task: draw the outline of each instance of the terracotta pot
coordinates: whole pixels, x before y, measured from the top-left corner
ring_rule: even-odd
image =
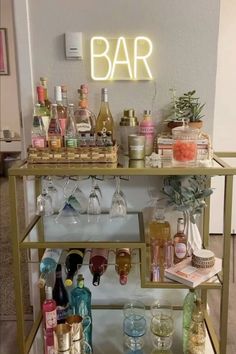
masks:
[[[172,129],[176,127],[181,126],[183,125],[182,121],[169,121],[167,125],[169,129]],[[194,122],[189,122],[188,125],[193,129],[201,129],[203,124],[203,122],[201,121],[198,121]]]
[[[198,121],[194,122],[189,122],[189,126],[193,129],[201,129],[203,125],[203,122],[201,121]]]

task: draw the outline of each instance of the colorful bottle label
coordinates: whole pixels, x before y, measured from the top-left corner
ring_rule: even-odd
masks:
[[[45,312],[45,328],[47,329],[51,328],[55,328],[57,324],[57,313],[56,308],[55,310],[47,312]]]
[[[57,136],[49,136],[48,139],[48,143],[49,147],[53,149],[57,149],[62,147],[62,142],[61,137]]]
[[[65,306],[57,306],[56,312],[57,314],[57,320],[58,322],[63,320],[68,316],[69,310],[69,304],[64,307]]]
[[[76,123],[76,130],[79,132],[87,132],[91,130],[91,125],[90,123],[82,122],[80,123]]]
[[[46,147],[46,141],[44,137],[39,136],[37,137],[32,137],[32,147],[37,148],[42,148]]]
[[[65,143],[66,147],[73,148],[77,147],[77,139],[75,138],[66,138]]]
[[[187,250],[186,245],[185,243],[176,243],[175,246],[175,255],[178,259],[182,259],[186,257]]]

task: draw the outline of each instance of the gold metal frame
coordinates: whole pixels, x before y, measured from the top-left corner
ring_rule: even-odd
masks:
[[[215,167],[194,167],[178,168],[174,167],[144,168],[129,168],[118,165],[117,167],[111,166],[80,164],[69,164],[63,165],[49,164],[31,165],[24,162],[19,168],[12,167],[9,171],[9,189],[10,197],[11,229],[13,252],[13,265],[14,283],[16,298],[17,332],[18,340],[18,354],[26,354],[29,352],[36,334],[41,318],[41,314],[38,315],[37,320],[26,339],[25,333],[24,320],[23,291],[21,276],[21,249],[26,248],[35,248],[39,250],[39,257],[45,248],[50,247],[66,248],[71,247],[78,247],[83,244],[85,248],[91,247],[115,248],[115,244],[111,242],[94,243],[88,242],[79,243],[77,242],[45,242],[44,238],[42,218],[36,216],[27,226],[20,238],[17,205],[16,177],[35,176],[35,185],[37,190],[40,191],[40,177],[47,175],[51,176],[55,175],[60,176],[88,176],[92,175],[115,176],[157,176],[180,175],[190,175],[225,176],[224,203],[224,231],[223,268],[223,283],[204,283],[199,286],[206,305],[207,299],[207,289],[217,288],[221,289],[221,311],[220,320],[221,338],[219,342],[214,333],[208,315],[206,315],[206,321],[214,349],[217,354],[226,354],[227,338],[228,304],[229,291],[230,245],[231,228],[232,206],[233,176],[236,175],[236,167],[233,167],[223,161],[223,157],[236,157],[236,153],[232,152],[224,153],[220,152],[214,155],[214,161],[219,165]],[[147,275],[146,258],[146,246],[143,236],[139,242],[123,242],[119,244],[122,247],[138,248],[140,250],[141,262],[140,261],[141,286],[145,288],[171,288],[178,289],[188,287],[174,282],[152,283],[146,279]],[[209,207],[205,210],[203,228],[203,241],[205,246],[208,246],[209,228]],[[27,236],[35,225],[37,225],[40,237],[38,242],[29,242],[25,240]],[[141,236],[143,233],[143,227],[141,226]]]

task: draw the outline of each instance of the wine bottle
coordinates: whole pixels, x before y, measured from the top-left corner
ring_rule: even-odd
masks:
[[[48,93],[47,82],[47,78],[45,77],[40,77],[40,81],[41,85],[44,89],[44,103],[46,107],[48,110],[48,112],[50,112],[51,106],[51,102],[48,98]]]
[[[33,121],[31,132],[31,141],[32,147],[39,148],[45,148],[46,146],[46,132],[43,125],[42,119],[40,115],[40,104],[38,103],[36,103],[34,108],[34,112]]]
[[[62,147],[62,142],[61,129],[58,118],[57,104],[52,104],[51,109],[51,116],[49,125],[48,130],[48,144],[51,149],[55,150]]]
[[[174,263],[176,264],[180,262],[187,257],[187,238],[185,234],[184,233],[184,219],[182,218],[178,218],[177,223],[177,232],[174,236]]]
[[[65,147],[73,147],[71,148],[77,147],[77,143],[76,128],[74,118],[74,106],[73,104],[69,104],[68,109],[68,117],[66,130],[65,135]]]
[[[39,268],[40,268],[40,278],[38,282],[38,286],[42,289],[45,285],[46,281],[46,277],[48,273],[55,272],[58,263],[62,252],[62,249],[53,249],[47,248],[45,251],[41,260]]]
[[[95,114],[88,109],[88,87],[86,84],[82,84],[78,90],[79,96],[79,106],[77,110],[75,110],[75,120],[77,133],[80,135],[82,134],[86,134],[95,133],[95,130],[96,118]]]
[[[77,287],[72,290],[71,293],[71,306],[73,310],[74,314],[79,315],[85,319],[87,315],[88,317],[89,315],[90,319],[89,323],[85,323],[88,321],[85,321],[84,326],[84,327],[88,326],[88,327],[84,332],[84,338],[90,345],[92,348],[92,322],[91,301],[91,292],[88,288],[84,286],[84,278],[82,274],[79,274],[77,280]]]
[[[81,249],[70,249],[66,257],[65,263],[65,267],[67,275],[66,277],[65,284],[67,286],[71,286],[73,283],[73,278],[76,273],[80,268],[82,266],[85,249],[79,248]]]
[[[65,134],[66,127],[67,123],[67,107],[63,106],[62,97],[62,93],[61,86],[55,86],[54,92],[55,94],[55,98],[57,105],[58,120],[59,120],[61,131],[61,135],[64,136]]]
[[[143,116],[143,120],[140,122],[139,131],[140,134],[145,136],[145,155],[151,155],[153,151],[153,147],[155,135],[155,124],[152,118],[150,110],[145,110]]]
[[[93,280],[92,282],[94,286],[98,286],[100,283],[100,278],[102,274],[106,271],[108,263],[108,249],[101,249],[97,248],[99,249],[92,249],[90,256],[89,266],[90,272],[91,272],[93,276]]]
[[[183,304],[183,353],[185,354],[187,353],[189,334],[189,332],[191,321],[193,311],[195,302],[197,297],[194,289],[190,289],[186,296],[185,296]]]
[[[46,330],[49,329],[53,329],[56,327],[57,323],[57,318],[56,303],[52,296],[52,287],[46,287],[45,290],[46,298],[44,302],[43,303],[42,308],[44,323],[44,327]]]
[[[57,308],[57,323],[64,323],[65,319],[68,315],[69,311],[69,300],[67,292],[62,279],[62,273],[61,266],[62,265],[58,264],[56,270],[56,279],[55,284],[53,290],[53,298],[56,302]]]
[[[131,267],[131,250],[128,248],[119,248],[121,249],[116,249],[116,259],[115,263],[116,263],[115,267],[116,271],[119,275],[119,280],[121,285],[125,285],[126,284],[128,279],[128,275],[130,271]]]
[[[40,115],[45,129],[46,135],[46,140],[48,140],[48,130],[50,119],[50,111],[46,105],[45,104],[45,96],[44,87],[42,86],[37,86],[37,90],[38,102],[40,105],[39,115]]]
[[[100,111],[97,118],[96,125],[96,133],[102,133],[105,137],[107,132],[111,133],[113,140],[114,138],[114,124],[112,115],[110,111],[108,100],[108,92],[107,88],[102,88],[101,93],[101,102]]]

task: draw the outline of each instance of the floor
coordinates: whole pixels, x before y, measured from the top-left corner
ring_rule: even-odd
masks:
[[[14,315],[2,317],[0,312],[0,354],[18,354],[17,348],[16,337],[16,323],[14,320]],[[236,310],[235,306],[236,290],[236,284],[233,278],[234,273],[233,270],[234,263],[232,261],[231,265],[230,284],[229,307],[229,320],[228,339],[227,354],[236,354],[236,337],[235,333],[236,323]],[[209,293],[208,299],[210,307],[211,315],[216,326],[218,331],[217,325],[219,322],[220,303],[219,300],[219,290],[210,290]],[[223,236],[210,236],[210,248],[214,251],[217,256],[222,257],[222,252]],[[233,236],[232,239],[231,255],[231,259],[233,259],[233,248],[235,252],[235,250],[234,239],[236,236]],[[6,231],[6,227],[3,231],[2,226],[2,219],[0,224],[0,228],[1,234]],[[31,321],[26,321],[26,328],[29,328],[31,324]],[[3,199],[3,188],[1,188],[1,199],[0,197],[1,204]],[[0,182],[5,184],[6,180],[1,177]],[[4,207],[6,208],[6,199],[4,199]],[[5,279],[4,274],[0,273],[1,277]],[[1,303],[1,310],[3,310],[3,303]],[[29,313],[26,318],[30,318]],[[2,257],[0,253],[0,261]],[[2,204],[0,208],[2,211]],[[7,275],[9,278],[9,271]],[[2,284],[3,279],[1,279]],[[1,247],[0,250],[1,253]]]

